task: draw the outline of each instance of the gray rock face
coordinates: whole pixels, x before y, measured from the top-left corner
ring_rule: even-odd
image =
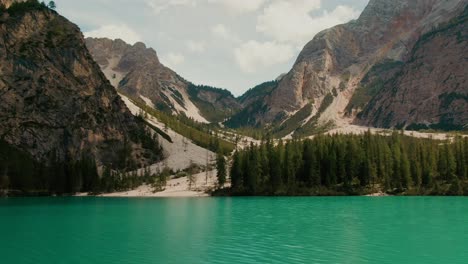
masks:
[[[102,73],[86,49],[85,43],[79,28],[52,10],[31,10],[20,14],[9,15],[5,13],[0,23],[0,102],[0,139],[29,153],[38,160],[47,160],[51,153],[57,153],[59,160],[68,160],[79,159],[84,152],[94,155],[99,164],[115,164],[118,159],[118,154],[122,147],[125,139],[131,147],[130,153],[136,164],[145,164],[155,159],[152,152],[143,148],[134,141],[134,134],[145,128],[137,123],[118,95]]]
[[[468,51],[468,6],[462,15],[445,25],[440,25],[437,29],[426,34],[418,41],[402,69],[394,75],[393,79],[386,82],[383,88],[370,102],[359,117],[357,123],[370,126],[408,128],[414,129],[423,128],[450,129],[460,129],[467,128],[468,122],[468,59],[466,55]]]
[[[102,69],[108,78],[119,91],[137,98],[140,97],[150,101],[154,107],[160,110],[176,114],[183,114],[196,120],[203,122],[218,122],[222,120],[225,114],[236,110],[239,106],[236,100],[229,92],[218,89],[204,89],[207,87],[196,87],[181,77],[175,72],[161,64],[154,50],[146,47],[144,43],[137,43],[132,46],[120,40],[101,39],[87,38],[86,43],[91,53]],[[216,111],[215,115],[211,114]]]
[[[321,116],[321,121],[334,120],[340,120],[345,113],[346,106],[363,78],[372,66],[384,60],[403,61],[407,60],[413,47],[421,36],[435,27],[448,21],[459,14],[467,4],[468,0],[398,0],[394,1],[380,0],[371,0],[359,18],[354,21],[328,29],[318,34],[304,47],[291,71],[282,78],[277,88],[265,100],[265,106],[267,110],[256,114],[256,119],[266,124],[274,122],[282,121],[312,102],[315,114],[327,95],[334,94],[334,100],[330,107]]]

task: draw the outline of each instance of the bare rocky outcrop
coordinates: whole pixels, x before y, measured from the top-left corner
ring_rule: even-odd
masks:
[[[468,127],[468,63],[466,55],[468,51],[468,6],[462,15],[449,22],[422,36],[416,44],[402,69],[394,74],[393,78],[384,83],[382,90],[374,97],[360,115],[357,123],[370,126],[393,128],[425,129],[429,128],[449,130],[453,129],[460,130]]]
[[[319,33],[304,48],[298,57],[291,71],[281,79],[276,89],[264,99],[264,106],[259,108],[257,112],[250,113],[257,122],[265,125],[283,122],[292,117],[300,110],[309,105],[314,106],[309,116],[302,122],[298,122],[296,126],[325,124],[331,121],[337,124],[353,121],[354,115],[348,116],[346,109],[357,88],[361,87],[361,82],[374,65],[387,61],[400,62],[405,63],[412,55],[412,51],[421,36],[442,24],[446,23],[461,13],[468,2],[467,0],[448,0],[444,1],[434,0],[371,0],[359,18],[346,24],[336,26]],[[432,47],[432,52],[444,53],[443,45]],[[433,111],[419,114],[424,115],[437,114]],[[372,124],[382,125],[381,121]],[[417,74],[412,78],[418,78]]]
[[[86,43],[91,53],[113,85],[120,91],[133,97],[140,98],[159,110],[175,114],[183,114],[200,122],[218,122],[223,120],[229,113],[237,110],[239,105],[231,93],[225,90],[211,88],[204,86],[195,86],[181,77],[175,72],[160,63],[156,51],[140,42],[133,45],[129,45],[120,39],[114,40],[103,38],[87,38]]]
[[[144,165],[158,159],[158,154],[153,150],[143,148],[138,139],[145,126],[138,123],[93,60],[86,47],[84,39],[78,27],[53,11],[43,7],[24,7],[13,13],[4,12],[0,16],[0,112],[0,139],[28,153],[38,161],[48,161],[52,155],[59,161],[73,161],[85,154],[93,155],[98,163],[112,166],[121,161],[123,153],[135,165]]]

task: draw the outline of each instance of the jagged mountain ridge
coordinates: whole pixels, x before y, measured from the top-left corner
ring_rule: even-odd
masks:
[[[389,61],[397,65],[406,63],[411,56],[411,52],[421,36],[442,24],[447,22],[462,12],[468,1],[464,0],[449,0],[445,1],[427,0],[399,0],[395,1],[371,0],[361,15],[357,20],[325,30],[316,35],[312,41],[307,44],[299,55],[291,71],[281,79],[277,87],[260,101],[264,102],[262,106],[251,107],[252,111],[240,112],[244,116],[249,116],[248,120],[243,117],[244,123],[239,125],[258,126],[262,127],[283,124],[288,120],[295,120],[292,132],[302,130],[307,134],[319,127],[329,128],[336,125],[340,126],[351,123],[356,115],[362,108],[350,110],[348,106],[357,89],[365,84],[366,77],[375,65],[383,64]],[[383,126],[382,122],[373,122],[373,125]],[[239,115],[232,118],[239,119]],[[369,96],[375,96],[375,92]]]
[[[218,89],[205,86],[196,86],[184,79],[167,67],[160,63],[156,51],[140,42],[130,45],[119,39],[113,40],[102,38],[87,38],[86,43],[91,53],[113,85],[120,91],[133,97],[140,98],[156,108],[174,114],[183,114],[197,121],[206,123],[211,122],[221,122],[233,112],[237,111],[241,107],[232,94],[226,90]]]
[[[156,152],[142,146],[136,138],[138,134],[145,130],[145,126],[137,122],[100,70],[99,66],[94,62],[85,45],[84,39],[78,27],[53,11],[35,2],[15,7],[14,11],[0,11],[0,112],[0,139],[14,147],[26,152],[39,162],[49,163],[52,155],[56,161],[69,162],[80,159],[84,155],[91,155],[99,165],[114,166],[121,160],[118,154],[128,150],[128,158],[134,165],[146,165],[160,158]],[[1,5],[10,6],[12,1],[0,0]]]
[[[416,102],[403,103],[392,109],[403,98],[418,98],[428,90],[421,90],[408,97],[405,92],[398,92],[398,99],[388,90],[400,88],[390,87],[389,81],[394,83],[394,77],[404,71],[408,74],[404,84],[416,74],[412,73],[410,64],[416,45],[424,34],[441,25],[458,15],[466,4],[467,0],[429,1],[414,1],[400,0],[392,2],[372,0],[358,20],[323,31],[304,47],[291,71],[277,80],[260,85],[236,99],[229,92],[208,87],[193,85],[160,63],[156,52],[141,43],[130,45],[120,40],[96,39],[86,39],[86,45],[111,83],[121,92],[142,100],[158,109],[173,113],[183,114],[202,122],[220,122],[233,113],[237,113],[225,123],[230,127],[255,126],[271,129],[279,135],[309,135],[319,126],[321,131],[336,125],[348,124],[352,122],[368,126],[389,127],[429,127],[433,124],[443,123],[445,127],[461,128],[466,123],[466,101],[463,66],[458,68],[460,78],[450,79],[453,86],[458,85],[458,90],[442,89],[432,97],[440,99],[430,102],[441,107],[413,109],[407,109]],[[432,52],[439,51],[440,58],[450,59],[444,67],[450,72],[448,65],[455,63],[454,54],[463,54],[465,45],[459,45],[450,56],[445,56],[442,46],[432,48]],[[399,109],[398,118],[389,123],[388,116]],[[287,134],[280,130],[290,126],[294,126]],[[456,64],[461,65],[467,62],[462,57]],[[387,113],[379,111],[380,107],[387,109]],[[440,66],[436,60],[431,67]],[[443,110],[442,103],[450,101]],[[419,118],[409,120],[409,115]],[[413,90],[411,86],[402,90]],[[444,80],[437,80],[439,86]],[[426,60],[431,54],[426,54]]]

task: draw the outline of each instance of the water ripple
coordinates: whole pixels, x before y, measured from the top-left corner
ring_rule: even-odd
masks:
[[[223,198],[201,199],[108,199],[84,198],[0,199],[0,251],[3,263],[174,263],[354,263],[468,263],[468,204],[466,198],[445,198],[391,197],[380,199],[364,197],[342,197],[338,198]]]

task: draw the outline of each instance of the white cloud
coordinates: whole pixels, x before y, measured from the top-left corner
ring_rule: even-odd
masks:
[[[320,20],[311,20],[323,16],[324,10],[328,10],[328,17],[339,12],[333,12],[339,3],[361,11],[370,0],[322,0],[320,9],[314,8],[315,3],[302,0],[281,0],[289,6],[296,6],[291,14],[287,9],[274,12],[273,8],[280,0],[105,0],[83,0],[77,1],[67,0],[58,5],[58,11],[82,28],[87,36],[121,38],[130,43],[138,40],[155,49],[163,63],[179,64],[173,69],[186,79],[200,83],[207,83],[236,90],[238,94],[258,83],[274,78],[277,73],[288,71],[295,58],[305,43],[311,39],[316,31],[323,29],[328,25],[320,25]],[[285,53],[280,49],[268,58],[260,55],[268,51],[260,49],[249,52],[247,43],[250,39],[258,42],[256,46],[269,42],[273,45],[284,44]],[[282,27],[282,23],[291,23],[297,20],[298,13],[306,22],[294,22],[292,28],[298,30],[299,40],[295,40],[293,35]],[[270,66],[290,50],[289,44],[293,48],[294,54],[288,61]],[[204,48],[200,45],[188,44],[189,40],[197,42],[203,41],[205,45],[203,53],[196,53]],[[271,33],[275,27],[279,28],[277,34]],[[217,26],[213,33],[212,27],[218,24],[223,26]],[[263,21],[259,20],[258,16],[264,16]],[[276,24],[272,20],[280,17]],[[256,72],[253,74],[245,73],[245,71]],[[316,26],[310,21],[318,21]],[[244,65],[242,71],[240,65]]]
[[[321,0],[308,0],[282,1],[276,0],[266,7],[261,15],[257,19],[256,30],[277,41],[284,42],[292,42],[298,45],[302,45],[309,41],[319,32],[327,28],[346,22],[359,16],[359,12],[351,7],[345,6],[338,6],[331,12],[324,11],[320,16],[311,16],[310,13],[321,9]]]
[[[240,47],[239,47],[234,50],[235,59],[241,70],[247,73],[255,73],[258,68],[268,67],[286,62],[295,56],[295,50],[291,45],[274,42],[265,42],[261,43],[254,40],[252,40],[242,44]]]
[[[222,5],[230,12],[239,14],[242,13],[252,12],[257,10],[267,1],[265,0],[208,0],[208,2],[220,4]]]
[[[197,3],[196,0],[146,0],[147,5],[151,8],[152,8],[155,13],[158,14],[167,9],[173,6],[196,6]]]
[[[216,36],[217,37],[227,40],[234,41],[239,41],[236,35],[229,30],[224,24],[218,24],[214,26],[211,29],[212,34]]]
[[[222,38],[226,38],[229,37],[228,29],[227,29],[225,25],[221,24],[218,24],[211,28],[212,33],[217,36]]]
[[[185,57],[183,54],[179,53],[174,53],[172,52],[165,55],[163,55],[161,59],[163,63],[164,64],[169,67],[172,68],[181,64],[185,62]]]
[[[206,47],[206,43],[202,41],[197,41],[189,40],[186,45],[189,51],[190,51],[194,53],[201,53],[205,51]]]
[[[132,29],[126,25],[123,24],[119,25],[106,25],[92,31],[84,32],[85,37],[106,37],[112,39],[121,39],[130,44],[134,44],[134,43],[142,40],[139,34],[138,34]]]

